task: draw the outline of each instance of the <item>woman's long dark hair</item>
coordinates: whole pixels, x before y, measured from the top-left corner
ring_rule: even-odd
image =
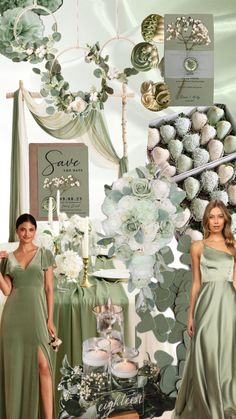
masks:
[[[17,230],[19,226],[25,222],[29,222],[36,227],[34,228],[37,229],[37,223],[35,219],[31,214],[25,213],[23,214],[22,214],[17,218],[16,223],[16,230]]]

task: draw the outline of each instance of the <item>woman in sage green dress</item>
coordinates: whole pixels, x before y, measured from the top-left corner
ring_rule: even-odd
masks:
[[[188,326],[188,333],[191,339],[187,354],[183,377],[172,419],[236,419],[236,268],[236,250],[235,241],[231,229],[231,217],[225,205],[220,201],[212,201],[207,206],[203,218],[204,240],[193,243],[191,249],[193,281],[191,292]]]
[[[37,226],[34,217],[29,214],[22,214],[16,222],[16,232],[19,238],[19,246],[14,252],[10,253],[5,261],[4,274],[0,274],[0,290],[8,296],[2,314],[0,330],[0,419],[54,419],[52,372],[49,349],[49,335],[57,335],[53,321],[53,268],[54,261],[52,253],[46,249],[36,247],[33,242]],[[6,256],[2,252],[0,256]]]

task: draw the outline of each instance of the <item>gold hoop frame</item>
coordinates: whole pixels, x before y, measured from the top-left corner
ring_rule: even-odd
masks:
[[[130,42],[132,45],[133,46],[137,45],[134,43],[136,42],[134,42],[130,39],[126,37],[120,36],[116,36],[114,37],[113,37],[109,39],[104,43],[100,50],[100,54],[102,54],[102,52],[106,46],[110,43],[114,41],[119,41],[121,40]]]

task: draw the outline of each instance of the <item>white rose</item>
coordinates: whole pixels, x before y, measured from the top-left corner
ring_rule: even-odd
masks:
[[[76,112],[81,113],[87,108],[87,102],[86,102],[81,98],[77,98],[77,99],[70,103],[69,108]]]
[[[158,179],[153,181],[152,186],[153,191],[156,198],[157,199],[162,200],[168,197],[169,196],[170,188],[169,184],[166,182]]]

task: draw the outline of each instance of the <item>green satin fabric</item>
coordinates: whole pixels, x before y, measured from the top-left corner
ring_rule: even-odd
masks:
[[[127,333],[128,327],[128,307],[129,301],[121,283],[110,283],[101,279],[97,279],[93,277],[89,277],[90,282],[94,284],[94,287],[86,289],[76,285],[71,291],[61,292],[55,289],[54,300],[54,320],[59,336],[63,342],[59,349],[58,353],[53,354],[53,365],[55,380],[55,389],[56,409],[59,409],[60,392],[56,389],[61,378],[60,370],[64,356],[67,355],[69,363],[73,366],[81,364],[82,358],[82,344],[84,340],[97,335],[96,318],[92,313],[92,309],[95,305],[107,303],[109,296],[113,303],[123,307],[124,315],[125,344],[129,346],[129,338]]]
[[[194,313],[195,323],[195,333],[188,350],[183,378],[177,399],[175,411],[171,419],[236,419],[236,292],[232,284],[234,263],[234,257],[228,253],[222,252],[208,246],[204,246],[200,264],[202,276],[202,284],[196,304]]]

